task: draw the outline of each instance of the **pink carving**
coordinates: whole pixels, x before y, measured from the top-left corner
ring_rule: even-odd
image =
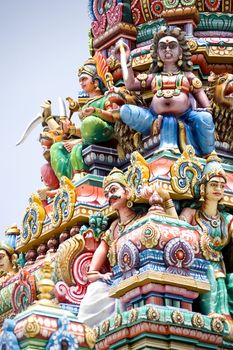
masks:
[[[106,14],[103,14],[98,21],[93,21],[91,24],[92,31],[94,38],[96,38],[101,35],[105,32],[107,19],[106,18]]]
[[[75,282],[76,286],[68,286],[65,282],[61,281],[56,284],[55,289],[55,294],[59,302],[63,302],[75,304],[80,305],[81,301],[85,295],[87,287],[89,283],[87,280],[86,273],[92,259],[93,253],[87,252],[82,254],[75,259],[72,269],[73,278]]]
[[[91,23],[92,32],[94,37],[95,38],[101,35],[105,32],[107,22],[106,15],[104,12],[104,0],[102,0],[98,7],[99,0],[95,0],[93,4],[93,10],[96,20]],[[104,13],[100,13],[100,9],[102,12]]]
[[[123,8],[123,4],[117,4],[115,0],[112,5],[110,9],[107,12],[107,19],[109,26],[112,26],[122,21]]]

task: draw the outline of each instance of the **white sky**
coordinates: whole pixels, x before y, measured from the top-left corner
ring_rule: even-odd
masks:
[[[40,178],[40,168],[45,162],[42,153],[42,149],[38,139],[41,129],[39,125],[21,146],[15,146],[29,122],[40,112],[40,104],[46,99],[52,100],[54,114],[58,113],[57,97],[61,96],[64,100],[67,96],[77,97],[79,89],[77,74],[77,69],[89,57],[88,44],[88,32],[90,25],[90,20],[88,16],[88,0],[0,0],[0,74],[1,78],[0,91],[1,126],[0,149],[0,160],[1,164],[0,177],[1,202],[0,207],[0,237],[5,231],[6,227],[15,223],[21,226],[24,213],[27,206],[29,195],[42,185]],[[72,120],[77,123],[78,118],[76,113]]]

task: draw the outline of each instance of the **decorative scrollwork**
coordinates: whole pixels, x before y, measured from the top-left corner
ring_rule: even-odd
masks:
[[[32,275],[26,270],[21,270],[20,273],[20,277],[19,281],[15,284],[12,292],[11,299],[12,304],[14,313],[16,314],[21,312],[27,309],[29,305],[33,303],[36,298],[36,288],[35,277]]]
[[[139,252],[136,246],[130,241],[126,241],[121,247],[119,250],[118,255],[118,263],[121,270],[125,273],[129,271],[131,271],[133,272],[138,265],[139,263]]]
[[[158,243],[160,236],[160,232],[159,227],[154,225],[150,223],[147,223],[145,227],[143,228],[140,241],[146,248],[154,248]]]
[[[73,215],[74,211],[75,202],[76,200],[75,187],[73,184],[67,177],[63,176],[60,181],[60,188],[54,199],[53,210],[52,223],[53,227],[58,227],[64,222],[69,222]]]
[[[41,235],[44,219],[45,221],[46,213],[42,203],[40,199],[37,195],[33,193],[30,197],[29,200],[29,205],[26,209],[26,211],[24,215],[22,225],[21,242],[24,244],[28,243],[32,237],[37,238]]]
[[[150,170],[148,165],[146,161],[141,154],[137,151],[136,151],[132,153],[131,158],[131,165],[128,169],[127,174],[126,172],[126,177],[132,191],[132,197],[133,201],[137,201],[137,199],[140,195],[141,190],[143,186],[148,184],[150,176]]]
[[[197,187],[201,180],[202,170],[202,166],[199,161],[195,158],[195,154],[194,150],[192,146],[188,145],[180,158],[172,165],[170,170],[171,174],[171,185],[173,189],[176,193],[182,194],[186,193],[190,190],[192,195],[195,196],[197,192]]]
[[[192,264],[194,260],[194,252],[190,244],[184,240],[179,237],[178,238],[174,238],[169,241],[166,245],[164,249],[164,259],[167,266],[168,266],[167,271],[168,272],[181,275],[185,275],[186,276],[190,274],[189,270],[188,270]]]
[[[78,234],[62,243],[59,247],[58,252],[57,250],[56,265],[57,271],[59,278],[69,285],[73,285],[76,283],[72,274],[72,268],[74,261],[82,252],[84,250],[85,244],[84,238],[80,235]]]

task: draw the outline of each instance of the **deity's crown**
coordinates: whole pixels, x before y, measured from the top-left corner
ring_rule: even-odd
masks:
[[[227,182],[226,174],[221,164],[221,160],[214,151],[209,156],[206,161],[206,164],[204,168],[201,181],[202,183],[207,182],[213,177],[218,176],[223,177]]]
[[[96,63],[94,58],[91,57],[85,61],[83,66],[79,68],[78,72],[78,76],[81,76],[81,74],[87,74],[94,78],[97,74]]]
[[[3,250],[7,252],[11,255],[14,254],[15,251],[14,250],[10,245],[4,242],[0,242],[0,250]]]
[[[119,169],[115,167],[114,167],[107,177],[105,177],[103,183],[103,187],[106,188],[109,184],[113,183],[117,183],[125,187],[129,186],[128,185],[126,178],[123,172]]]

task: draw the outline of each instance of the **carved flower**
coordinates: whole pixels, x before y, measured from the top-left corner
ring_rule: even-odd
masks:
[[[211,322],[211,326],[212,330],[218,333],[222,333],[224,329],[224,325],[222,321],[221,322],[220,318],[216,318],[218,317],[214,318],[213,318]]]
[[[147,309],[147,319],[149,320],[153,320],[158,321],[160,319],[160,315],[159,311],[152,307],[149,307],[148,311]]]
[[[129,316],[129,322],[131,323],[136,321],[138,317],[138,311],[136,309],[132,309],[131,311],[130,309]]]
[[[192,322],[193,326],[200,328],[204,327],[205,323],[202,315],[197,313],[198,314],[194,314],[192,318]]]
[[[102,325],[102,329],[103,333],[107,333],[109,330],[110,325],[110,321],[109,320],[105,320]]]
[[[181,312],[176,310],[177,311],[173,311],[171,315],[171,317],[174,323],[181,324],[185,323],[184,322],[184,316]]]
[[[114,323],[115,327],[116,328],[120,326],[121,326],[122,322],[122,316],[119,314],[117,314],[114,319]]]

